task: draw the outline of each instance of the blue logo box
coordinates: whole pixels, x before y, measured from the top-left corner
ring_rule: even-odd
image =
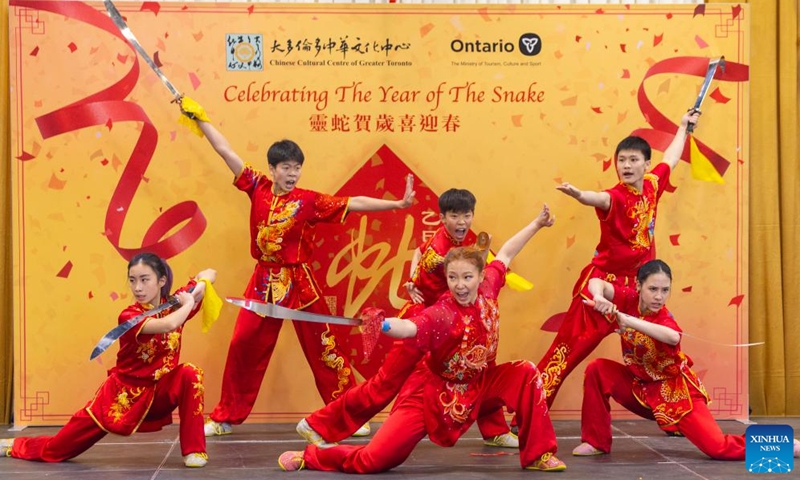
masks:
[[[751,425],[746,430],[746,459],[745,464],[748,472],[759,474],[791,473],[794,469],[793,442],[794,435],[793,428],[788,425]]]

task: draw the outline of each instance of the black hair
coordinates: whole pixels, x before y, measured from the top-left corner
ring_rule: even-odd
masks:
[[[165,260],[152,253],[147,252],[143,252],[134,256],[130,261],[128,265],[128,272],[134,265],[143,264],[149,266],[156,274],[158,279],[166,277],[166,281],[160,292],[162,297],[169,297],[173,281],[173,275],[171,269]]]
[[[637,136],[629,136],[624,139],[617,145],[614,156],[615,162],[621,150],[631,150],[641,152],[643,155],[645,160],[650,160],[651,156],[651,147],[645,139]]]
[[[463,213],[474,212],[476,201],[475,196],[469,191],[465,189],[459,189],[451,188],[443,193],[438,199],[440,214],[444,215],[449,212]]]
[[[664,262],[661,260],[655,259],[647,262],[638,269],[637,278],[639,285],[643,285],[646,280],[652,275],[659,273],[664,273],[672,282],[672,275],[670,267]]]
[[[295,161],[302,165],[304,161],[304,154],[298,145],[294,142],[287,139],[283,139],[272,144],[268,150],[267,154],[267,158],[269,165],[275,167],[282,162]]]

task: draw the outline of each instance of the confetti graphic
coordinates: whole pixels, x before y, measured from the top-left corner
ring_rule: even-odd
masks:
[[[751,6],[707,5],[693,17],[696,5],[643,6],[639,5],[483,5],[453,9],[406,5],[401,15],[372,4],[320,8],[315,4],[177,4],[141,2],[125,5],[124,14],[133,33],[177,87],[203,105],[215,126],[243,160],[268,174],[267,152],[274,141],[287,138],[299,143],[305,157],[300,188],[331,194],[396,200],[402,193],[400,176],[414,174],[417,202],[406,211],[350,212],[341,223],[315,225],[312,261],[307,265],[319,283],[323,301],[334,313],[355,315],[366,306],[397,313],[409,296],[405,288],[413,253],[440,224],[438,198],[448,188],[467,188],[478,197],[471,229],[489,232],[497,249],[547,202],[559,220],[553,229],[543,229],[514,260],[513,271],[537,286],[526,292],[503,288],[499,363],[519,358],[538,360],[561,327],[579,274],[591,262],[600,233],[598,211],[554,190],[565,181],[583,190],[601,192],[617,184],[615,148],[624,137],[636,133],[652,144],[652,166],[661,161],[681,115],[692,104],[712,54],[724,54],[729,63],[710,88],[694,138],[714,170],[726,180],[723,186],[694,181],[683,161],[672,174],[658,213],[657,246],[676,274],[669,308],[690,334],[696,327],[694,314],[726,344],[747,343],[746,281],[747,239],[749,144],[748,123]],[[170,260],[177,284],[203,267],[217,268],[220,294],[241,295],[259,258],[253,258],[247,196],[231,186],[232,172],[209,144],[176,122],[180,112],[151,70],[121,36],[100,3],[12,0],[8,11],[15,22],[9,54],[16,107],[10,116],[15,238],[20,238],[19,324],[42,335],[43,345],[74,337],[60,354],[67,358],[85,358],[84,347],[113,326],[121,309],[133,302],[126,283],[125,260],[146,249]],[[87,362],[85,370],[52,365],[42,347],[28,342],[23,350],[25,371],[15,393],[15,417],[22,425],[66,421],[107,366]],[[735,384],[747,359],[720,349],[686,351],[699,364],[709,368],[708,383],[719,393],[709,407],[716,416],[729,419],[746,411],[748,392]],[[288,395],[260,397],[250,420],[273,421],[277,413],[316,409],[314,386],[274,366],[267,371],[263,386],[286,382]],[[354,371],[364,377],[374,374],[393,342],[382,335],[366,359],[361,334],[352,328],[332,332]],[[226,348],[237,314],[223,308],[215,342],[187,331],[194,352],[202,356]],[[580,408],[580,373],[566,384],[552,415],[572,418]],[[206,404],[217,402],[224,363],[210,362],[206,367]],[[303,353],[292,341],[273,358],[275,365],[303,365]],[[619,355],[618,343],[606,340],[595,353],[610,359]],[[40,391],[49,391],[50,403],[39,411],[29,405]],[[543,46],[537,56],[524,55],[523,35]],[[69,322],[44,322],[54,301]],[[720,363],[736,374],[716,375]],[[56,88],[41,78],[58,78]]]

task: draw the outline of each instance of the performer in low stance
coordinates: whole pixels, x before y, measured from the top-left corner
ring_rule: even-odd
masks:
[[[245,291],[245,298],[273,303],[283,307],[330,315],[330,311],[325,303],[310,266],[313,248],[314,226],[321,222],[343,222],[348,212],[366,212],[408,208],[414,199],[413,177],[407,176],[404,197],[396,201],[361,196],[351,197],[337,197],[297,188],[304,163],[304,154],[298,145],[289,139],[273,143],[267,153],[269,177],[243,161],[233,149],[225,137],[211,124],[202,108],[190,99],[182,97],[181,112],[194,121],[234,175],[234,186],[250,197],[250,253],[257,263]],[[243,309],[238,314],[224,369],[221,398],[205,426],[205,436],[231,434],[233,425],[243,423],[252,410],[283,324],[283,319],[261,317],[256,313]],[[323,401],[329,403],[355,384],[355,380],[347,356],[342,353],[336,338],[327,324],[292,322]]]
[[[524,360],[495,365],[499,332],[498,294],[505,281],[507,265],[540,228],[552,226],[555,220],[546,205],[537,217],[503,245],[494,261],[485,267],[485,251],[472,247],[453,248],[447,255],[444,264],[449,292],[421,313],[408,319],[388,318],[383,321],[381,331],[394,338],[413,339],[417,348],[428,353],[425,361],[420,363],[403,387],[388,419],[367,445],[340,445],[325,449],[310,444],[303,452],[289,451],[279,457],[279,465],[287,472],[304,468],[352,473],[376,473],[386,471],[404,462],[419,441],[428,435],[433,442],[442,446],[453,446],[475,420],[480,410],[504,404],[516,412],[519,426],[520,460],[522,468],[549,471],[565,470],[565,465],[554,456],[557,449],[556,440],[538,373],[533,363]]]
[[[172,423],[172,413],[177,407],[180,418],[180,443],[185,465],[189,467],[202,467],[207,464],[206,443],[203,431],[204,386],[202,369],[187,363],[179,363],[184,323],[198,312],[206,287],[206,282],[215,282],[216,272],[210,268],[202,271],[186,285],[175,292],[179,305],[148,318],[122,335],[116,364],[109,372],[109,376],[86,406],[77,412],[55,436],[25,437],[0,440],[0,456],[47,462],[61,462],[80,455],[109,433],[127,436],[137,432],[157,431]],[[166,262],[152,253],[139,253],[128,264],[128,283],[136,302],[124,309],[117,320],[121,324],[167,301],[172,282],[172,273]]]
[[[586,367],[581,422],[581,444],[572,451],[575,456],[589,456],[610,453],[612,442],[610,398],[638,416],[656,421],[662,429],[675,429],[711,458],[718,460],[745,460],[746,444],[744,435],[724,435],[707,408],[708,396],[703,385],[691,368],[693,361],[681,350],[680,343],[682,331],[665,305],[671,293],[672,274],[668,265],[660,260],[651,260],[638,270],[636,289],[617,286],[598,278],[591,278],[583,294],[591,299],[594,310],[610,319],[619,330],[624,364],[606,359],[595,359]],[[800,453],[800,442],[794,439],[794,457]]]
[[[310,443],[325,449],[351,435],[390,404],[425,353],[417,348],[414,341],[397,340],[387,355],[376,374],[347,391],[338,398],[299,422],[297,426],[297,432]],[[401,309],[397,316],[401,318],[413,317],[435,303],[448,289],[444,268],[444,258],[451,249],[462,246],[470,246],[476,244],[476,235],[470,230],[473,221],[476,199],[470,191],[462,189],[449,189],[440,196],[438,202],[442,224],[424,244],[415,250],[411,265],[411,274],[406,286],[411,299]],[[487,446],[518,448],[519,444],[516,436],[510,432],[500,405],[490,411],[479,414],[477,423]]]

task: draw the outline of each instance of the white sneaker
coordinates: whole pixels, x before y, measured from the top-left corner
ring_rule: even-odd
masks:
[[[322,449],[333,447],[337,445],[337,443],[329,443],[316,431],[309,425],[304,417],[297,425],[296,428],[297,433],[302,437],[310,444],[314,445]]]
[[[204,433],[206,437],[218,436],[232,434],[232,425],[227,422],[221,422],[219,423],[214,421],[209,418],[206,422],[204,426]]]
[[[201,468],[205,466],[208,462],[208,455],[205,453],[192,453],[184,456],[184,463],[186,467],[195,468]]]
[[[369,436],[371,432],[371,428],[369,423],[365,423],[365,424],[352,434],[352,437],[362,437]]]
[[[11,449],[13,445],[15,439],[0,439],[0,457],[11,457]]]
[[[503,448],[519,448],[519,443],[518,438],[514,433],[509,432],[504,434],[493,437],[494,438],[484,439],[484,445],[489,446]]]

